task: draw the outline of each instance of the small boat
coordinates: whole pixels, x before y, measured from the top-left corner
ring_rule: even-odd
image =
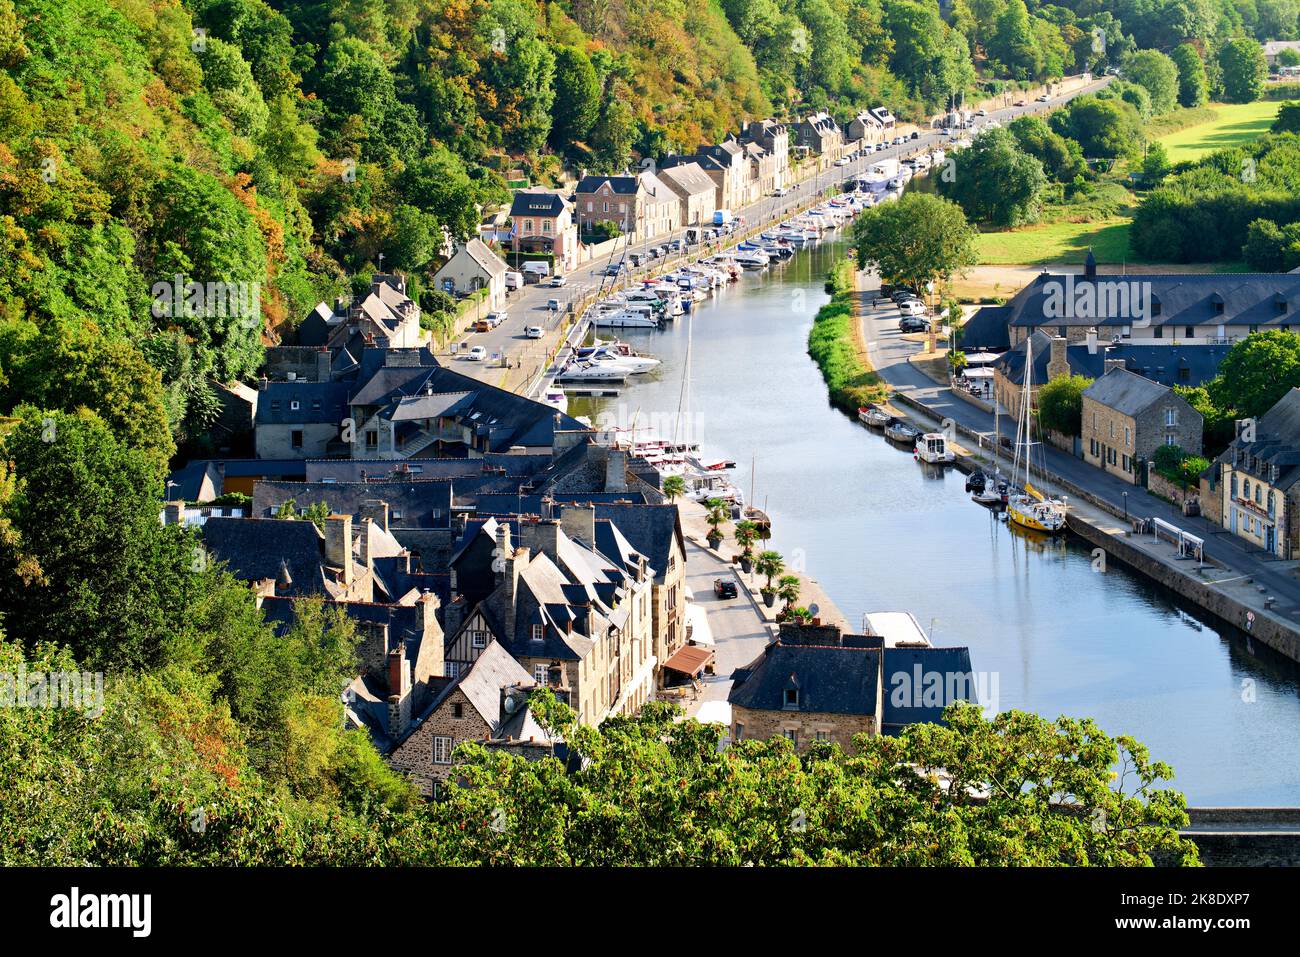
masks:
[[[917,438],[915,448],[915,455],[918,460],[930,464],[945,464],[955,461],[955,453],[947,446],[946,436],[942,433],[924,433]]]
[[[1011,490],[1006,498],[1006,512],[1008,521],[1023,529],[1054,535],[1066,530],[1067,505],[1065,499],[1045,496],[1031,484],[1032,450],[1038,443],[1033,440],[1032,428],[1036,417],[1033,407],[1032,376],[1032,362],[1026,362],[1016,444],[1016,457],[1012,473],[1019,477],[1023,463],[1022,487]]]
[[[887,439],[912,447],[921,434],[920,430],[899,419],[894,419],[885,427],[884,434]]]
[[[653,317],[642,312],[633,311],[628,309],[618,309],[613,311],[596,313],[591,322],[594,326],[600,328],[659,328],[659,322]]]
[[[769,265],[769,260],[767,256],[761,252],[756,250],[738,252],[735,257],[735,261],[744,268],[750,270],[761,270],[765,268]]]
[[[598,364],[579,362],[574,362],[562,370],[555,378],[555,382],[579,382],[590,381],[615,382],[624,383],[631,370],[621,367],[612,367],[606,364]]]
[[[860,407],[858,411],[859,420],[869,427],[881,429],[885,428],[889,423],[892,417],[888,413],[873,405],[869,406]]]
[[[551,387],[544,390],[540,401],[544,404],[552,407],[562,414],[567,412],[568,406],[568,400],[567,395],[563,389]]]

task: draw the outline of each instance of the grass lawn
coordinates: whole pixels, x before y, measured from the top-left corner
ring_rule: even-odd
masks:
[[[1158,138],[1166,148],[1171,163],[1195,160],[1215,150],[1255,140],[1267,131],[1281,105],[1280,101],[1259,101],[1246,104],[1214,104],[1211,108],[1215,115],[1213,120],[1188,127]]]
[[[978,237],[976,245],[980,264],[1031,264],[1082,261],[1089,246],[1099,263],[1116,263],[1131,260],[1128,243],[1129,218],[1120,216],[1089,222],[1075,222],[1063,221],[1026,227],[1011,231],[985,232]]]

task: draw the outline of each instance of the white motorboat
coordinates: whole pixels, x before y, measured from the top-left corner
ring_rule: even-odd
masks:
[[[544,404],[552,407],[561,413],[567,413],[568,405],[568,400],[567,395],[563,389],[552,387],[544,390],[540,400]]]
[[[625,382],[630,372],[625,368],[596,363],[576,361],[566,366],[556,377],[555,382]]]
[[[738,252],[735,257],[736,262],[746,269],[751,270],[761,270],[767,268],[770,262],[768,256],[759,250],[745,250],[747,251]]]
[[[592,321],[593,326],[599,328],[660,328],[658,320],[644,312],[624,308],[605,311],[598,311],[593,314]]]
[[[914,451],[917,459],[930,464],[946,464],[955,461],[955,453],[947,444],[946,436],[942,433],[925,433],[917,438]]]
[[[643,374],[652,370],[660,365],[660,359],[636,355],[620,355],[603,349],[594,351],[583,357],[582,361],[604,367],[609,368],[626,370],[629,374]]]

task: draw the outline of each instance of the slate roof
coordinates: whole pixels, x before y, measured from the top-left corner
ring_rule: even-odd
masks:
[[[617,194],[632,195],[637,194],[640,184],[638,177],[631,175],[610,176],[600,175],[590,175],[582,177],[576,188],[576,193],[595,193],[603,184],[608,183],[612,191]]]
[[[1172,394],[1171,389],[1124,369],[1113,368],[1083,391],[1083,396],[1130,417],[1137,416],[1157,402],[1162,401]]]
[[[978,705],[975,681],[968,648],[964,647],[884,648],[881,733],[894,733],[909,724],[925,722],[940,723],[944,707],[958,700],[968,700]],[[931,696],[927,697],[927,680],[933,681]],[[921,687],[916,688],[918,671],[921,677]]]
[[[1254,442],[1247,442],[1240,437],[1233,440],[1208,471],[1218,477],[1220,463],[1237,461],[1236,468],[1243,469],[1263,478],[1270,484],[1283,491],[1288,491],[1300,481],[1300,389],[1292,388],[1256,422]]]
[[[200,527],[203,546],[213,560],[225,563],[236,578],[250,582],[279,578],[282,562],[286,563],[293,583],[285,590],[277,584],[277,592],[296,596],[317,595],[326,593],[322,568],[324,537],[311,521],[301,520],[211,517]]]
[[[730,704],[756,710],[874,715],[880,680],[881,649],[789,644],[777,641],[768,645],[754,663],[733,673],[733,686],[727,699]],[[787,708],[784,704],[786,689],[798,689],[798,705]]]
[[[463,246],[461,251],[467,255],[489,275],[495,277],[504,275],[508,268],[504,261],[479,239],[473,237]]]
[[[715,191],[715,183],[703,170],[697,162],[690,162],[662,170],[661,177],[668,188],[680,196],[713,195]]]
[[[1181,385],[1195,387],[1213,378],[1231,346],[1226,344],[1170,345],[1136,345],[1127,343],[1111,346],[1103,341],[1098,343],[1097,352],[1089,352],[1086,344],[1067,345],[1067,359],[1071,373],[1099,380],[1105,373],[1106,359],[1123,359],[1128,370],[1154,382],[1167,386]],[[1041,386],[1047,379],[1047,367],[1050,360],[1050,336],[1040,329],[1025,340],[1032,343],[1034,358],[1033,382]],[[1022,384],[1025,343],[1003,353],[993,364],[1014,384]],[[974,348],[963,338],[963,348]]]
[[[510,211],[510,217],[529,216],[557,217],[563,213],[565,208],[565,202],[562,196],[553,192],[533,190],[522,190],[515,193]]]
[[[324,424],[339,425],[348,414],[348,386],[341,382],[318,382],[295,381],[267,383],[266,388],[260,391],[255,420],[257,426],[276,424]]]
[[[1285,273],[1152,274],[1128,273],[1124,275],[1072,276],[1073,289],[1078,290],[1085,285],[1100,283],[1150,284],[1152,307],[1149,321],[1152,326],[1216,325],[1273,327],[1300,326],[1300,275]],[[1021,327],[1059,327],[1096,326],[1102,329],[1131,325],[1134,319],[1121,317],[1099,317],[1096,310],[1089,316],[1048,315],[1048,292],[1066,286],[1066,274],[1044,273],[1039,274],[1007,304],[1010,308],[1009,325]]]
[[[1011,311],[1010,306],[985,306],[976,311],[962,327],[961,340],[961,348],[966,351],[1003,350],[1010,348],[1008,324]]]
[[[381,500],[389,505],[390,526],[398,528],[450,529],[452,505],[452,482],[448,480],[408,481],[329,482],[305,482],[259,481],[254,485],[253,514],[262,517],[272,516],[283,502],[292,499],[302,508],[324,500],[333,514],[347,514],[358,520],[365,500]]]
[[[595,514],[598,521],[607,520],[617,525],[618,529],[637,552],[645,555],[658,580],[662,581],[667,569],[672,540],[676,538],[683,555],[687,552],[678,517],[677,505],[599,504],[595,505]]]
[[[206,460],[195,460],[171,473],[167,478],[168,498],[174,501],[200,502],[209,501],[222,495],[223,475],[216,463]]]

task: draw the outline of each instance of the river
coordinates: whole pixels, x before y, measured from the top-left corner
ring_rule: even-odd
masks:
[[[825,302],[824,275],[844,244],[834,242],[803,253],[761,275],[749,274],[664,331],[623,331],[623,338],[664,361],[656,373],[634,378],[618,399],[571,401],[571,413],[670,424],[679,408],[689,332],[692,339],[689,425],[707,452],[737,461],[736,480],[749,498],[751,460],[756,464],[753,501],[773,518],[773,547],[819,582],[852,623],[871,610],[907,610],[932,632],[935,645],[969,645],[974,668],[996,682],[998,709],[1020,708],[1048,716],[1091,716],[1107,733],[1132,735],[1177,772],[1173,782],[1194,805],[1300,805],[1300,668],[1113,561],[1105,571],[1094,570],[1090,551],[1082,541],[1030,542],[968,499],[960,471],[924,469],[913,458],[830,405],[821,375],[806,353],[806,339],[815,311]]]

